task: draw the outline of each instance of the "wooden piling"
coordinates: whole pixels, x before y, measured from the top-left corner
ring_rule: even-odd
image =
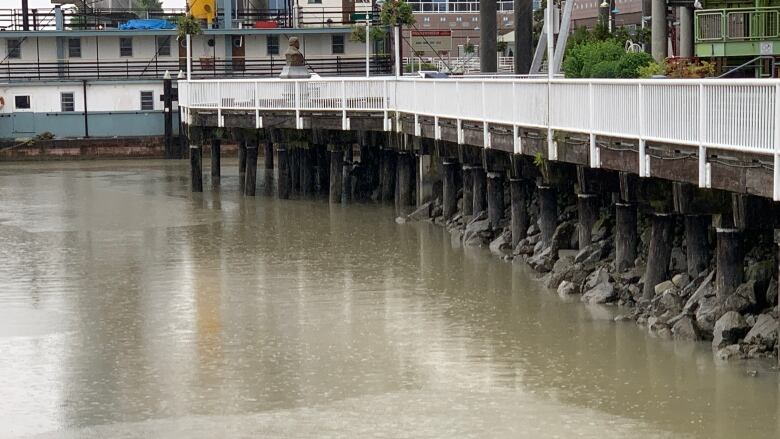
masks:
[[[477,215],[486,210],[487,209],[486,192],[487,180],[484,168],[475,165],[472,169],[473,191],[472,197],[473,195],[472,211],[473,215]]]
[[[381,185],[381,201],[386,202],[393,201],[395,192],[396,162],[396,152],[390,149],[383,149],[382,152]]]
[[[591,244],[591,237],[592,227],[598,216],[598,196],[594,194],[578,194],[577,197],[578,221],[577,227],[578,231],[578,244],[580,250]]]
[[[655,286],[660,283],[668,280],[669,276],[668,268],[670,263],[673,241],[673,235],[674,217],[669,214],[656,213],[652,215],[651,234],[650,242],[644,279],[643,294],[643,298],[650,300],[655,296]]]
[[[301,193],[305,196],[312,196],[315,192],[316,189],[315,184],[315,170],[313,166],[313,150],[309,148],[301,149],[300,163]]]
[[[399,215],[404,215],[408,213],[410,206],[414,205],[413,189],[415,184],[413,164],[413,156],[407,151],[402,151],[398,153],[396,167],[397,174],[396,177],[396,210]]]
[[[212,186],[217,187],[220,185],[221,173],[221,140],[217,138],[213,138],[211,142],[211,148],[210,152],[211,158],[211,172]]]
[[[296,194],[300,192],[300,153],[301,149],[298,147],[294,147],[290,149],[289,148],[288,157],[290,169],[290,189],[292,194]]]
[[[242,138],[239,142],[238,153],[239,179],[239,192],[243,194],[245,191],[245,182],[246,164],[247,140]]]
[[[277,187],[278,197],[281,199],[290,199],[290,176],[288,158],[288,150],[280,145],[277,148]]]
[[[463,182],[463,195],[462,208],[464,220],[468,221],[473,214],[473,177],[472,166],[466,165],[462,167]]]
[[[492,229],[497,230],[504,215],[504,177],[502,173],[498,172],[491,172],[487,174],[487,198],[489,223]]]
[[[202,149],[200,145],[190,145],[190,149],[191,179],[191,186],[192,192],[203,192],[202,173]]]
[[[244,195],[248,196],[255,196],[256,192],[257,161],[258,159],[258,145],[256,139],[252,139],[247,142],[246,155],[245,187]]]
[[[520,241],[526,237],[528,226],[528,220],[526,183],[523,179],[517,178],[510,178],[510,185],[511,221],[512,245],[513,250]]]
[[[452,160],[448,159],[442,162],[442,182],[443,186],[442,203],[443,215],[445,220],[448,220],[454,216],[457,210],[457,201],[456,172],[458,163]]]
[[[716,231],[717,241],[716,268],[717,272],[716,277],[716,294],[717,298],[723,300],[732,294],[743,281],[744,277],[744,258],[743,233],[741,230],[734,228],[718,228]]]
[[[352,173],[353,151],[353,145],[347,145],[344,151],[343,161],[341,170],[342,174],[342,192],[341,199],[342,203],[348,203],[352,201]]]
[[[615,261],[615,266],[618,272],[624,271],[634,266],[635,261],[637,254],[637,242],[638,238],[637,229],[637,216],[636,205],[632,203],[615,203],[616,213],[615,236],[615,248],[616,252]]]
[[[694,278],[709,266],[710,254],[708,232],[711,222],[711,216],[707,215],[686,215],[684,219],[685,230],[687,270],[690,277]]]
[[[341,203],[342,199],[343,183],[343,151],[340,149],[335,149],[330,151],[330,180],[329,185],[330,189],[329,193],[330,195],[329,200],[331,204]]]
[[[539,215],[539,225],[541,233],[541,239],[545,247],[550,245],[557,223],[558,214],[557,213],[557,196],[555,188],[551,186],[538,186]]]

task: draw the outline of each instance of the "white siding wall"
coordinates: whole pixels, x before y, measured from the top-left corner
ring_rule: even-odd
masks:
[[[29,85],[0,86],[0,94],[5,100],[5,106],[0,109],[0,113],[12,113],[16,111],[29,111],[37,113],[53,113],[61,111],[61,102],[60,97],[62,92],[73,92],[75,100],[75,112],[83,111],[84,107],[82,84],[49,84]],[[134,83],[118,84],[114,83],[108,84],[93,83],[87,85],[88,111],[93,112],[124,111],[141,111],[141,91],[152,91],[154,96],[154,110],[163,110],[163,104],[158,98],[163,92],[163,83],[146,83],[136,82]],[[30,96],[31,110],[15,110],[14,105],[14,96],[25,95]]]

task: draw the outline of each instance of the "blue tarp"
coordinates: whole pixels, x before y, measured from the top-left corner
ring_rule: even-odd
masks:
[[[120,25],[119,28],[121,30],[146,30],[169,29],[174,29],[177,27],[168,21],[160,19],[133,19],[135,20],[130,20],[126,23]]]

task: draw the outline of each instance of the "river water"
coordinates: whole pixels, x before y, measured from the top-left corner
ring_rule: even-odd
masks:
[[[190,195],[187,162],[137,161],[1,164],[0,173],[0,437],[86,438],[111,437],[270,437],[293,438],[352,437],[496,438],[649,437],[755,438],[780,436],[778,373],[771,362],[715,362],[707,344],[678,343],[651,338],[632,323],[614,323],[614,309],[565,302],[539,284],[524,266],[500,261],[480,249],[460,249],[443,229],[427,224],[395,225],[391,208],[372,205],[330,206],[324,201],[245,199],[237,195],[237,165],[225,160],[221,191]]]

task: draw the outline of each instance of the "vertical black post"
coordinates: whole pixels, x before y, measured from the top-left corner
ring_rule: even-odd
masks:
[[[191,182],[192,192],[203,192],[202,175],[202,147],[199,145],[190,145]]]
[[[243,194],[245,191],[246,171],[247,157],[246,159],[247,151],[247,141],[244,137],[239,141],[238,154],[239,178],[239,192]]]
[[[344,155],[342,149],[334,149],[330,151],[330,194],[329,201],[333,204],[339,203],[342,201],[343,181],[343,159]]]
[[[83,97],[84,111],[84,137],[89,138],[88,110],[87,87],[87,81],[83,79],[82,84]]]
[[[480,0],[480,46],[479,48],[480,62],[481,73],[493,73],[497,72],[497,0]]]
[[[449,220],[457,212],[457,199],[456,176],[457,162],[450,160],[445,160],[442,164],[442,173],[443,193],[442,197],[443,209],[443,215],[445,220]]]
[[[472,168],[473,190],[473,204],[472,208],[474,216],[478,214],[487,209],[486,194],[486,175],[485,171],[482,167],[476,166]]]
[[[691,278],[695,278],[708,267],[710,256],[708,232],[711,221],[711,217],[707,215],[686,215],[684,220],[685,224],[686,256],[687,270]]]
[[[300,163],[301,169],[301,191],[303,195],[308,196],[314,195],[316,189],[315,186],[315,171],[313,166],[314,160],[314,150],[310,148],[301,149],[301,159]]]
[[[487,194],[488,212],[489,224],[493,230],[497,230],[504,214],[504,178],[502,173],[498,172],[490,172],[487,176]]]
[[[517,178],[512,178],[510,181],[511,217],[512,249],[515,249],[520,240],[526,237],[528,226],[527,197],[524,180]]]
[[[291,193],[295,194],[299,193],[300,187],[300,153],[301,149],[297,146],[293,148],[288,150],[288,154],[290,170],[290,185]]]
[[[280,145],[277,148],[277,177],[278,197],[281,199],[290,199],[290,175],[288,150]]]
[[[514,58],[514,74],[528,74],[530,70],[533,53],[533,0],[514,0],[515,45]]]
[[[169,159],[173,158],[172,150],[173,146],[173,122],[172,105],[173,101],[172,90],[172,82],[171,78],[167,77],[163,80],[163,91],[164,113],[164,125],[165,147],[165,158]]]
[[[29,9],[28,0],[21,0],[22,14],[22,30],[24,31],[28,31],[30,30],[29,25]]]
[[[211,172],[212,184],[215,188],[220,185],[221,175],[221,140],[217,138],[213,138],[211,142],[211,149],[210,153],[211,157]]]
[[[666,214],[655,214],[652,216],[651,237],[648,254],[643,291],[643,298],[648,300],[654,298],[656,285],[667,280],[669,276],[668,269],[670,261],[673,242],[673,227],[674,223],[672,215]]]
[[[257,161],[258,157],[258,144],[256,136],[252,136],[247,142],[246,155],[245,191],[244,194],[247,196],[255,196],[256,192]]]

